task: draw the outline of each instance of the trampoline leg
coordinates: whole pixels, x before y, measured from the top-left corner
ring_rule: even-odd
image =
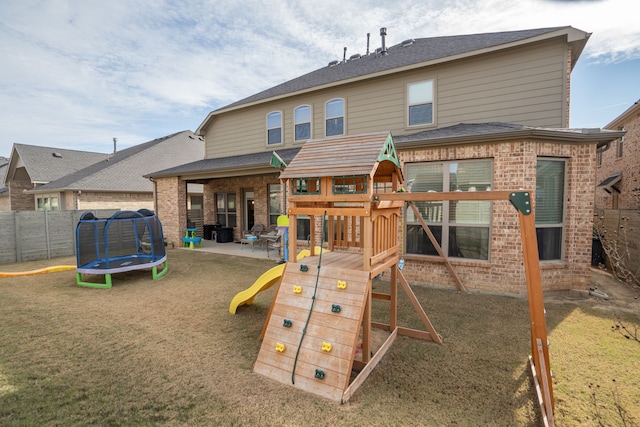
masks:
[[[168,269],[168,262],[164,260],[163,266],[163,270],[158,273],[157,269],[157,265],[152,267],[152,271],[153,281],[162,277],[167,273]]]
[[[105,277],[105,283],[100,283],[86,282],[82,280],[82,274],[80,273],[76,273],[76,277],[77,285],[82,286],[93,288],[112,288],[111,274],[106,274]]]

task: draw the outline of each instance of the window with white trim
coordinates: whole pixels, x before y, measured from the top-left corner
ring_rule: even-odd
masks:
[[[433,124],[434,122],[433,111],[433,92],[434,80],[428,80],[422,82],[412,83],[407,85],[407,109],[408,126],[417,126]]]
[[[563,239],[565,202],[566,160],[554,158],[538,158],[536,168],[536,183],[535,218],[539,257],[540,261],[561,260],[563,256]]]
[[[345,133],[344,128],[344,99],[332,99],[325,104],[325,121],[326,122],[325,133],[326,137],[338,135],[342,135]]]
[[[216,193],[216,221],[224,227],[236,227],[237,223],[236,214],[237,216],[236,197],[236,193]]]
[[[267,145],[275,145],[282,144],[282,113],[278,111],[268,113],[267,118]]]
[[[303,141],[311,139],[311,107],[308,105],[298,106],[294,111],[294,141]]]
[[[59,198],[56,196],[41,196],[36,198],[36,211],[59,211]]]
[[[269,225],[277,225],[277,219],[283,213],[281,202],[281,184],[268,184],[269,204]]]
[[[462,200],[453,201],[414,202],[416,207],[438,243],[447,257],[480,260],[488,260],[490,247],[490,223],[492,208],[492,201]],[[413,192],[426,192],[461,191],[465,192],[490,191],[492,186],[493,163],[491,159],[414,163],[406,163],[407,186]],[[405,254],[438,256],[438,252],[423,229],[419,220],[411,208],[406,208],[405,243]]]

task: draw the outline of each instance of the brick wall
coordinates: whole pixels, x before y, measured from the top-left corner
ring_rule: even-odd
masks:
[[[77,206],[77,210],[113,209],[126,210],[131,210],[136,211],[140,209],[154,209],[153,194],[149,193],[113,193],[91,192],[84,191],[80,194],[74,193],[67,193],[65,200],[67,206],[70,204]]]
[[[602,163],[597,167],[596,184],[600,183],[612,174],[618,172],[622,172],[622,179],[616,186],[620,191],[620,195],[610,194],[601,188],[596,188],[596,206],[600,209],[640,209],[640,111],[625,119],[623,126],[627,132],[624,140],[622,157],[618,157],[616,151],[618,141],[611,142],[608,149],[602,153]],[[615,200],[617,196],[617,207]]]
[[[399,156],[403,164],[407,162],[438,161],[483,158],[494,158],[494,190],[513,190],[523,189],[532,191],[532,201],[535,201],[536,173],[536,160],[538,156],[568,158],[567,167],[566,202],[564,246],[565,250],[564,261],[541,263],[543,290],[588,289],[590,281],[591,237],[592,230],[595,153],[595,145],[562,144],[528,141],[517,141],[510,143],[442,147],[426,150],[400,151]],[[526,282],[518,217],[516,211],[508,201],[498,201],[493,204],[492,230],[489,262],[452,260],[455,269],[468,290],[479,290],[499,293],[526,294]],[[405,256],[405,275],[411,282],[450,287],[456,286],[443,263],[428,262],[428,257]]]
[[[157,179],[155,187],[157,201],[156,214],[162,224],[165,238],[174,242],[179,242],[184,235],[184,230],[187,223],[187,201],[186,203],[187,187],[186,182],[176,177]]]
[[[26,211],[30,210],[32,211],[36,209],[35,204],[35,198],[33,194],[26,193],[25,191],[33,189],[35,187],[32,183],[25,181],[8,181],[11,201],[11,206],[10,210],[15,211]]]
[[[8,193],[4,196],[0,196],[0,211],[10,211],[11,209],[11,201],[9,196]]]
[[[244,190],[250,190],[254,192],[254,223],[269,226],[269,201],[268,184],[279,184],[278,173],[271,174],[242,177],[234,177],[215,179],[204,185],[205,223],[216,223],[215,200],[215,193],[235,193],[237,206],[237,223],[234,229],[234,239],[239,240],[244,229],[245,208],[243,198]]]

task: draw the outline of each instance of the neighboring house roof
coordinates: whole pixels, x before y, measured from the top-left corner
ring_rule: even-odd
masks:
[[[191,162],[195,159],[201,159],[204,154],[204,142],[202,138],[196,136],[190,131],[182,131],[122,150],[108,156],[103,154],[100,161],[32,190],[33,194],[54,191],[78,191],[119,192],[153,192],[153,185],[144,175],[160,169]]]
[[[24,167],[28,175],[31,182],[37,184],[43,184],[60,178],[70,173],[86,167],[106,157],[106,154],[100,153],[65,149],[21,144],[14,144],[7,172],[4,176],[4,184],[11,177],[7,176],[18,168]]]
[[[211,112],[195,132],[202,135],[211,124],[213,117],[223,112],[291,95],[295,93],[303,93],[355,81],[394,73],[503,49],[563,36],[567,37],[567,41],[573,45],[571,67],[575,65],[590,35],[569,26],[491,33],[411,39],[390,47],[385,55],[374,53],[327,66],[280,84]]]
[[[639,113],[640,113],[640,100],[638,100],[626,110],[621,114],[615,118],[615,119],[605,126],[606,129],[618,129],[623,126],[625,121],[629,118]]]
[[[7,158],[0,156],[0,177],[4,177],[8,166],[9,160]],[[3,184],[5,180],[3,180],[0,186],[0,196],[2,196],[8,194],[8,188]]]
[[[218,178],[238,175],[238,171],[244,171],[246,175],[255,174],[259,174],[267,172],[275,172],[274,167],[270,165],[273,152],[269,151],[221,158],[205,159],[159,171],[147,174],[145,177],[156,178],[182,176],[188,175],[191,179],[203,178]],[[293,159],[301,148],[291,148],[275,151],[287,164]]]

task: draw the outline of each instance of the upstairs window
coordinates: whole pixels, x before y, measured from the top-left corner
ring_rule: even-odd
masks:
[[[616,151],[616,158],[621,158],[623,155],[623,148],[625,136],[622,136],[621,138],[617,140]],[[623,127],[619,130],[624,131],[625,131],[625,128]]]
[[[325,113],[326,123],[326,136],[343,135],[344,133],[344,99],[332,99],[326,103],[326,109]]]
[[[307,105],[297,107],[294,111],[295,133],[294,137],[294,141],[302,141],[307,140],[311,138],[311,107]]]
[[[434,123],[433,114],[433,80],[423,81],[424,82],[413,83],[408,85],[408,126],[416,126],[432,124]]]
[[[267,145],[273,145],[282,144],[282,113],[278,111],[272,112],[267,115]]]

